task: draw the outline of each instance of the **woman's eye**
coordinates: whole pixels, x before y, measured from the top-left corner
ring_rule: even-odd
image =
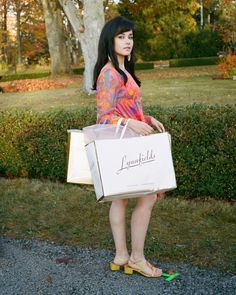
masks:
[[[125,39],[127,37],[123,35],[118,35],[118,38],[121,39]],[[128,39],[133,40],[133,36],[128,36]]]

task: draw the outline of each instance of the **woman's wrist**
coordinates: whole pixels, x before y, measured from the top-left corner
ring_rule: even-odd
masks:
[[[148,124],[152,126],[153,124],[153,119],[155,119],[151,116],[148,116]]]

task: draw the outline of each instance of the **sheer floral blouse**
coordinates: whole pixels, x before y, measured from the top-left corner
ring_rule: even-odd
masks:
[[[117,121],[121,118],[127,119],[128,118],[134,119],[145,122],[150,125],[151,117],[144,115],[142,107],[141,94],[140,87],[136,83],[131,75],[126,71],[125,72],[128,78],[126,85],[125,86],[123,78],[111,65],[107,64],[102,68],[97,81],[97,91],[96,95],[97,103],[97,123],[110,124],[117,124]]]

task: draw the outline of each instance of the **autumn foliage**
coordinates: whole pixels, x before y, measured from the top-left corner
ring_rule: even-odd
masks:
[[[225,78],[232,78],[233,75],[236,75],[236,54],[231,53],[227,55],[218,66],[218,68],[220,72],[223,76]]]

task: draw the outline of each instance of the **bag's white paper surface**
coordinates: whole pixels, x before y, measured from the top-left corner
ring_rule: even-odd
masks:
[[[170,134],[166,133],[155,134],[147,136],[121,139],[105,140],[98,140],[91,143],[86,146],[90,168],[94,183],[96,195],[98,200],[106,201],[124,198],[129,198],[152,193],[170,190],[176,188],[176,182],[171,151]]]
[[[68,168],[67,173],[67,182],[74,183],[78,183],[91,184],[93,183],[86,152],[85,148],[84,135],[82,131],[78,130],[69,130],[70,141],[69,152]]]

